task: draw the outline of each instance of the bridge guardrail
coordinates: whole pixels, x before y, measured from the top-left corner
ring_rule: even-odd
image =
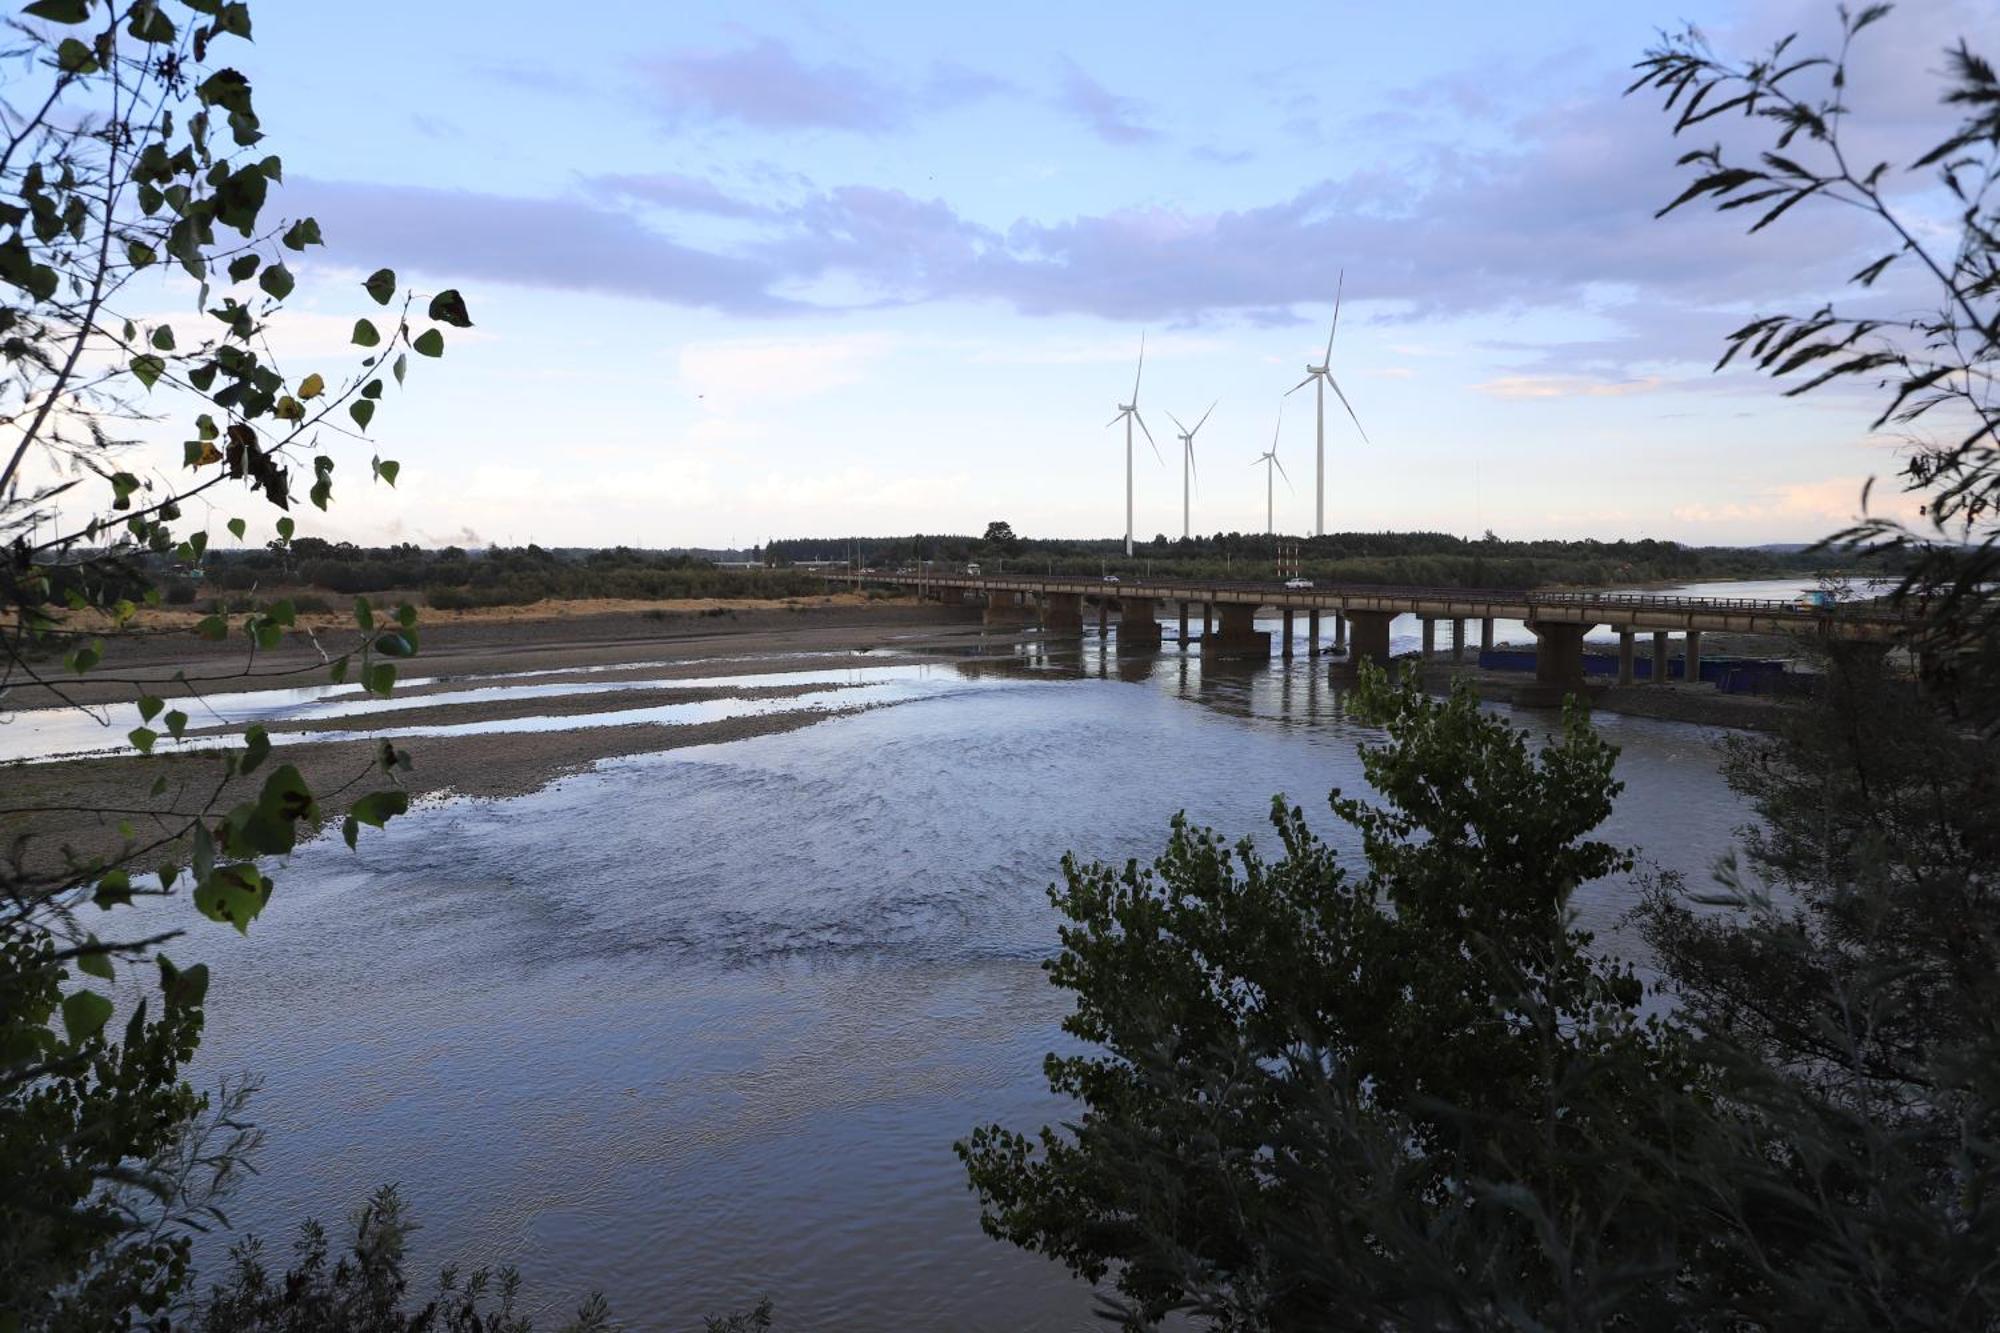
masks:
[[[922,581],[925,585],[979,587],[995,581],[1061,585],[1085,592],[1167,585],[1220,593],[1282,594],[1292,591],[1397,600],[1480,601],[1526,605],[1615,607],[1640,610],[1729,612],[1735,611],[1800,620],[1837,619],[1902,623],[1913,618],[1878,599],[1806,607],[1787,599],[1698,597],[1669,594],[1487,588],[1449,588],[1378,584],[1321,584],[1310,590],[1287,590],[1277,581],[1217,581],[1131,575],[1109,584],[1100,576],[1009,571],[977,575],[878,571],[839,573],[836,578]]]

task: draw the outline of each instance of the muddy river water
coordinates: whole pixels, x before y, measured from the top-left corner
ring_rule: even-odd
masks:
[[[883,667],[832,681],[842,714],[792,732],[603,763],[519,800],[430,803],[349,853],[336,837],[301,848],[248,939],[203,929],[173,951],[218,965],[198,1080],[249,1070],[264,1082],[255,1112],[270,1141],[233,1215],[283,1254],[299,1217],[335,1221],[378,1183],[399,1183],[422,1223],[415,1254],[420,1279],[442,1261],[517,1263],[537,1307],[561,1307],[598,1288],[633,1327],[699,1328],[701,1316],[772,1296],[784,1328],[1084,1329],[1093,1327],[1090,1291],[1053,1266],[983,1238],[950,1143],[986,1119],[1030,1127],[1065,1116],[1038,1073],[1068,1004],[1036,966],[1055,946],[1057,920],[1044,895],[1066,850],[1114,860],[1155,854],[1177,809],[1230,835],[1263,835],[1274,792],[1303,804],[1323,835],[1349,846],[1324,803],[1329,788],[1363,785],[1355,746],[1374,734],[1351,720],[1320,662],[1205,669],[1196,652],[1122,661],[1093,640],[1062,657]],[[1687,725],[1604,715],[1626,788],[1606,833],[1661,864],[1704,877],[1746,814],[1716,775],[1715,732]],[[1631,885],[1589,885],[1577,906],[1610,949],[1631,950],[1618,928]],[[329,716],[360,705],[349,696],[267,700],[274,736],[289,714]],[[825,707],[810,689],[758,706]],[[533,688],[527,677],[464,689]]]

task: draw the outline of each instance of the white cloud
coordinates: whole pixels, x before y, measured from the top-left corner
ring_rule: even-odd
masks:
[[[1573,375],[1506,375],[1472,386],[1473,391],[1508,400],[1527,400],[1584,397],[1618,397],[1654,391],[1664,386],[1666,382],[1661,376],[1651,376],[1636,380],[1613,381]]]

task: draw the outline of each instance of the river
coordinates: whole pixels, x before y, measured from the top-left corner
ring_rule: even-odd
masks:
[[[424,1227],[414,1251],[419,1288],[443,1261],[518,1263],[535,1306],[555,1310],[598,1288],[633,1327],[699,1328],[701,1316],[773,1297],[782,1328],[1094,1329],[1090,1291],[1053,1265],[984,1238],[950,1143],[987,1119],[1030,1128],[1068,1113],[1043,1087],[1039,1067],[1068,1005],[1037,967],[1055,946],[1057,919],[1044,894],[1066,849],[1113,861],[1156,854],[1173,812],[1274,845],[1266,819],[1274,792],[1303,805],[1322,834],[1351,847],[1325,805],[1328,789],[1363,787],[1356,745],[1376,734],[1351,720],[1320,662],[1205,668],[1195,652],[1122,660],[1091,639],[1079,655],[904,668],[882,706],[781,734],[604,763],[523,799],[429,803],[349,852],[333,837],[301,848],[247,940],[204,928],[173,951],[218,965],[197,1081],[246,1070],[263,1079],[255,1115],[270,1141],[233,1214],[281,1259],[299,1217],[336,1221],[378,1183],[399,1183]],[[1626,788],[1604,834],[1699,880],[1747,816],[1718,778],[1711,730],[1606,714]],[[1623,880],[1588,886],[1577,908],[1609,949],[1632,951],[1618,927],[1633,890]]]

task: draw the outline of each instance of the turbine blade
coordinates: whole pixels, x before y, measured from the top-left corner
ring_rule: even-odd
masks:
[[[1365,431],[1336,381],[1329,373],[1327,380],[1356,426],[1364,441],[1370,443]]]
[[[1219,400],[1215,400],[1197,423],[1193,430],[1189,432],[1190,436],[1198,432],[1212,413]]]
[[[1120,412],[1116,413],[1112,419],[1107,423],[1107,427],[1115,425],[1124,417],[1125,413],[1121,410]]]
[[[1289,475],[1283,467],[1282,463],[1278,460],[1274,456],[1271,461],[1281,475],[1287,480],[1288,490],[1293,488],[1290,480]]]
[[[1328,339],[1326,353],[1322,360],[1322,365],[1330,365],[1330,356],[1338,321],[1342,294],[1344,286],[1344,267],[1340,272],[1337,284],[1336,305]]]
[[[1159,462],[1164,463],[1163,457],[1159,452],[1157,446],[1141,415],[1135,410],[1132,414],[1133,419],[1137,422],[1152,448]]]
[[[1184,442],[1191,475],[1198,489],[1198,466],[1192,444],[1191,436]]]
[[[1138,394],[1140,382],[1143,372],[1143,368],[1145,341],[1145,333],[1142,329],[1142,339],[1132,396],[1135,406],[1138,401]]]
[[[1282,404],[1283,400],[1281,397],[1280,410],[1277,420],[1274,424],[1274,429],[1271,453],[1275,456],[1282,425]]]
[[[1311,383],[1316,376],[1310,374],[1291,389],[1286,391],[1284,396],[1288,396]]]
[[[1169,419],[1173,421],[1182,436],[1189,434],[1185,425],[1172,413],[1168,412]]]

